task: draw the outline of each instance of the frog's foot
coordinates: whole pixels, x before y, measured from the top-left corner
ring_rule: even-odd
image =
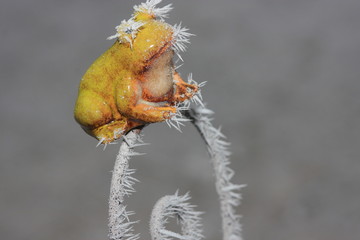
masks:
[[[181,106],[188,106],[190,100],[196,104],[198,104],[202,106],[204,106],[204,105],[201,93],[201,89],[206,83],[206,81],[199,83],[198,83],[192,79],[192,74],[189,75],[187,83],[183,81],[177,72],[175,72],[174,77],[174,81],[176,85],[176,89],[175,93],[173,97],[173,101],[174,101]]]
[[[176,86],[176,90],[174,94],[174,101],[177,102],[183,102],[187,100],[192,98],[198,91],[199,90],[199,86],[197,84],[193,84],[187,83],[184,81],[183,80],[177,72],[175,72],[174,77],[173,75],[175,86]]]
[[[96,139],[100,140],[99,141],[98,145],[103,144],[109,144],[120,138],[127,132],[133,128],[141,125],[143,124],[133,122],[129,123],[128,121],[124,120],[115,120],[111,122],[98,127],[92,130],[91,129],[91,133]]]

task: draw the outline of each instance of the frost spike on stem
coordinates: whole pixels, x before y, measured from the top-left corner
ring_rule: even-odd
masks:
[[[241,194],[235,190],[239,190],[246,185],[236,185],[230,182],[235,172],[229,167],[230,161],[228,157],[230,156],[230,151],[228,151],[228,147],[229,143],[223,140],[226,137],[221,133],[221,129],[217,129],[213,126],[209,117],[214,112],[202,106],[198,106],[198,107],[185,112],[185,114],[192,122],[206,143],[208,151],[210,155],[215,174],[216,181],[215,184],[217,192],[219,196],[222,221],[223,236],[223,240],[242,240],[241,231],[240,216],[236,214],[235,207],[240,206]]]

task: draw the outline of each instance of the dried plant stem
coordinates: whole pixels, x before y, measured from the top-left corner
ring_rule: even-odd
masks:
[[[213,167],[215,175],[216,181],[215,183],[217,192],[219,196],[222,221],[223,236],[223,240],[242,240],[241,231],[240,216],[236,214],[235,207],[240,206],[241,195],[238,191],[245,185],[236,185],[230,182],[235,172],[228,166],[230,164],[229,157],[231,153],[228,149],[229,143],[223,140],[225,138],[220,129],[217,129],[212,125],[210,116],[214,112],[202,106],[189,110],[185,114],[190,119],[201,135],[207,146],[208,151],[211,157]]]

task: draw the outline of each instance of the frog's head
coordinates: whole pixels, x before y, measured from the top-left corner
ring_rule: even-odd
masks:
[[[132,16],[129,20],[123,20],[120,25],[116,27],[117,33],[114,35],[109,37],[108,39],[117,39],[115,44],[122,53],[122,56],[126,58],[126,61],[122,61],[126,64],[126,68],[135,72],[142,72],[152,64],[158,58],[166,54],[167,56],[171,55],[170,60],[175,53],[180,57],[179,53],[186,50],[185,44],[189,42],[188,37],[193,35],[187,32],[188,29],[183,27],[179,24],[174,26],[167,24],[164,20],[168,12],[172,9],[171,4],[165,6],[161,8],[157,8],[156,5],[162,1],[160,0],[147,0],[146,2],[134,7],[135,10]]]

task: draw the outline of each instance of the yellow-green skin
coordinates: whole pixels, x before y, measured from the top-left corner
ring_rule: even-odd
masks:
[[[135,19],[144,23],[133,40],[132,45],[127,42],[121,43],[117,41],[91,65],[83,77],[79,86],[78,97],[75,105],[74,114],[76,120],[87,133],[105,144],[114,141],[133,128],[145,125],[149,123],[163,121],[171,117],[171,113],[176,113],[175,103],[184,101],[192,97],[197,92],[197,86],[185,83],[174,69],[172,62],[173,51],[171,47],[174,41],[173,36],[173,28],[169,25],[150,16],[138,14]],[[169,80],[168,74],[172,74]]]

